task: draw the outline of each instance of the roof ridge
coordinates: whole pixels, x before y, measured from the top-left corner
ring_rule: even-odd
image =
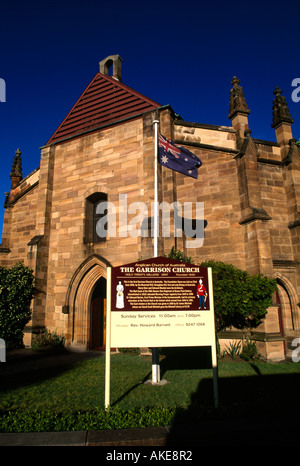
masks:
[[[133,93],[133,94],[138,96],[143,99],[156,105],[161,106],[160,104],[152,99],[149,98],[143,94],[135,90],[129,86],[118,80],[110,76],[102,74],[103,73],[98,72],[97,74],[101,75],[104,78],[113,83],[115,83],[120,87],[121,87],[126,90]]]

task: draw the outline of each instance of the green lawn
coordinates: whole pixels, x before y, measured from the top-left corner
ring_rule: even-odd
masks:
[[[206,362],[194,360],[192,365],[190,358],[168,357],[161,361],[162,378],[170,382],[161,386],[154,386],[142,383],[151,378],[151,358],[124,354],[116,354],[111,356],[111,405],[126,410],[142,407],[153,407],[158,406],[183,408],[191,413],[196,412],[206,407],[210,413],[214,412],[212,370]],[[102,408],[104,404],[104,388],[105,358],[95,358],[63,367],[31,371],[26,377],[14,374],[1,378],[0,397],[0,410],[5,411],[19,409],[28,411],[47,410],[62,412]],[[300,375],[300,364],[291,362],[279,364],[260,362],[226,362],[222,360],[219,363],[219,402],[223,414],[230,415],[263,411],[269,414],[275,410],[285,412],[299,411]]]

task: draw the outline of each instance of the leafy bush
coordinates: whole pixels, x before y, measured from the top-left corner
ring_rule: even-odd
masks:
[[[217,331],[232,327],[239,329],[252,329],[258,326],[266,316],[268,307],[272,305],[272,296],[277,287],[276,283],[276,279],[271,279],[260,274],[254,275],[250,275],[247,271],[243,271],[231,265],[216,261],[210,261],[202,262],[200,265],[204,267],[211,267],[213,276],[213,286],[215,315],[216,327]]]
[[[19,347],[23,345],[23,330],[26,324],[30,321],[31,313],[30,304],[35,292],[33,271],[22,263],[18,263],[10,269],[4,267],[0,267],[0,338],[4,338],[7,348]]]
[[[260,354],[258,354],[256,343],[255,341],[252,341],[248,339],[247,338],[245,342],[243,342],[243,346],[240,354],[240,358],[246,361],[252,360],[256,359],[260,357]]]
[[[225,354],[229,355],[232,359],[236,359],[236,357],[240,355],[241,349],[241,341],[239,340],[240,341],[230,342],[229,345],[226,345],[225,350]]]
[[[247,339],[233,341],[226,345],[225,344],[225,348],[221,353],[219,348],[219,357],[221,358],[227,355],[231,357],[234,361],[238,357],[246,361],[254,360],[259,359],[260,355],[257,350],[256,342],[245,338]]]
[[[140,348],[118,348],[118,351],[123,354],[140,355],[141,353],[141,352]]]
[[[173,246],[171,249],[171,250],[167,256],[165,254],[165,257],[167,257],[171,259],[178,260],[187,263],[193,263],[192,257],[185,256],[183,252],[179,250],[178,250]]]
[[[65,341],[65,337],[57,334],[56,331],[52,332],[46,329],[45,329],[43,330],[42,330],[37,334],[33,336],[32,341],[32,346],[31,344],[32,349],[42,349],[51,347],[53,349],[60,349],[64,348]]]
[[[267,314],[267,310],[272,304],[272,296],[277,288],[276,279],[271,279],[260,274],[252,275],[245,271],[239,269],[235,266],[218,261],[211,260],[202,262],[199,266],[212,268],[215,317],[216,327],[217,332],[232,327],[239,329],[252,329],[260,325]],[[173,247],[167,257],[189,263],[193,263],[192,258],[185,256],[183,252]]]

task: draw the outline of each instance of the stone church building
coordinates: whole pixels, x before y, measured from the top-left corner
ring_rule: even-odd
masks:
[[[300,154],[292,134],[292,119],[279,87],[274,90],[273,113],[274,142],[255,139],[248,124],[249,111],[240,81],[234,76],[229,96],[229,126],[207,125],[185,121],[168,105],[161,105],[122,83],[122,58],[118,55],[113,55],[100,62],[100,69],[54,133],[41,149],[40,167],[23,178],[21,152],[17,150],[12,164],[10,192],[5,194],[5,212],[2,242],[0,249],[0,265],[9,267],[21,260],[34,271],[38,293],[33,302],[32,319],[25,329],[24,343],[30,346],[32,334],[45,327],[65,336],[67,344],[74,349],[100,348],[105,346],[106,272],[108,266],[118,266],[154,256],[152,235],[129,235],[130,220],[138,214],[128,212],[128,230],[118,227],[124,205],[119,202],[126,195],[127,204],[142,202],[149,207],[148,216],[143,220],[144,232],[148,230],[151,218],[150,206],[154,199],[154,120],[159,120],[159,133],[187,148],[202,160],[198,180],[158,165],[158,190],[160,202],[203,202],[206,223],[203,246],[198,248],[187,247],[193,240],[173,233],[168,237],[159,237],[158,256],[168,253],[172,246],[182,250],[196,262],[212,259],[232,264],[253,274],[260,273],[277,279],[278,292],[264,322],[253,333],[259,352],[267,359],[283,359],[291,354],[291,341],[300,335]],[[95,228],[101,216],[101,206],[106,200],[116,206],[116,235],[98,236]],[[218,336],[222,339],[240,338],[240,333],[230,330]]]

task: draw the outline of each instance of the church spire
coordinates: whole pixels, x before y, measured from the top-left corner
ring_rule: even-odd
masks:
[[[275,96],[272,109],[273,111],[273,121],[271,127],[275,129],[277,141],[281,146],[287,146],[291,138],[293,138],[292,133],[291,126],[293,122],[287,104],[285,97],[281,95],[283,91],[277,87],[276,87],[273,93]]]
[[[246,100],[244,96],[243,89],[240,85],[240,81],[235,75],[231,82],[233,86],[230,92],[230,98],[229,113],[228,117],[232,122],[233,128],[237,130],[240,137],[244,139],[244,131],[249,128],[248,123],[248,115],[250,112],[247,105]]]
[[[11,189],[13,189],[19,184],[22,179],[23,175],[22,173],[22,169],[21,152],[19,148],[15,151],[15,156],[13,160],[12,169],[10,174],[11,182]]]
[[[274,128],[282,123],[286,123],[291,124],[293,123],[293,119],[292,119],[288,108],[287,105],[285,97],[282,96],[282,90],[277,87],[276,87],[273,93],[275,95],[275,99],[273,101],[273,122],[271,126]]]
[[[235,75],[230,83],[234,86],[233,87],[230,92],[230,102],[229,115],[228,117],[232,120],[234,116],[238,113],[240,113],[248,115],[250,112],[247,105],[246,100],[244,96],[243,89],[240,85],[240,81]]]

